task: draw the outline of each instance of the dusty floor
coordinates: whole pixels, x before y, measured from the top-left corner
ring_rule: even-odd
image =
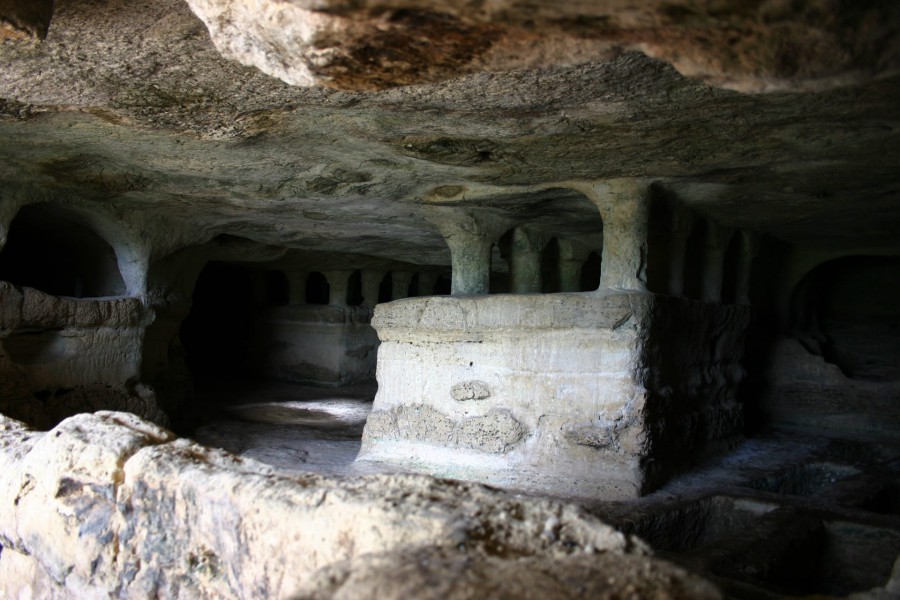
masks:
[[[377,389],[374,384],[340,388],[318,388],[287,383],[268,382],[256,384],[247,384],[205,391],[200,398],[206,405],[219,406],[191,436],[204,445],[221,448],[246,458],[252,458],[290,472],[313,472],[327,474],[344,474],[370,472],[371,467],[362,467],[352,464],[360,448],[362,431]]]
[[[662,556],[716,580],[732,598],[771,598],[817,594],[841,596],[883,586],[893,577],[900,585],[900,444],[890,440],[830,436],[814,431],[771,429],[744,441],[729,453],[675,479],[656,492],[635,502],[589,503],[591,510],[625,531],[639,534]],[[234,386],[213,392],[220,409],[193,433],[198,442],[262,461],[287,471],[353,475],[378,470],[378,466],[353,464],[360,445],[360,437],[376,391],[374,385],[335,389],[268,383],[248,387]]]

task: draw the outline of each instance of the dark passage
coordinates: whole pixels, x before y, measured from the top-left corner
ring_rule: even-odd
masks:
[[[253,300],[251,271],[243,267],[215,262],[210,262],[199,275],[193,296],[193,305],[189,315],[182,324],[180,333],[186,356],[186,361],[198,387],[208,386],[214,382],[230,381],[244,379],[248,376],[247,365],[249,341],[252,330]]]

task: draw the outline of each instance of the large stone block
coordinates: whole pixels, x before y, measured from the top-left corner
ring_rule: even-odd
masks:
[[[708,451],[718,449],[741,433],[741,409],[734,397],[743,373],[740,364],[749,311],[746,307],[714,305],[644,293],[610,293],[518,295],[410,299],[377,307],[373,323],[382,341],[378,367],[379,391],[364,436],[360,460],[391,463],[444,476],[559,494],[613,499],[633,497],[652,489]]]

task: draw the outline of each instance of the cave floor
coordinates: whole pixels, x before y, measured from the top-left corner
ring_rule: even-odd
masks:
[[[201,404],[215,407],[191,436],[202,445],[221,448],[243,457],[257,460],[287,472],[317,473],[335,475],[373,472],[373,467],[353,464],[360,448],[362,432],[377,389],[375,383],[337,388],[316,387],[276,382],[258,382],[207,387],[200,395]]]
[[[718,582],[730,598],[772,598],[818,594],[841,596],[886,585],[896,561],[900,570],[900,443],[896,440],[797,429],[771,428],[741,442],[730,451],[699,466],[643,498],[626,502],[577,501],[624,532],[638,534],[661,556]],[[279,382],[245,386],[225,386],[207,394],[220,407],[192,435],[198,442],[266,463],[286,472],[311,472],[333,475],[356,475],[393,470],[382,465],[353,463],[377,386],[371,385],[337,388],[317,388]],[[900,571],[892,577],[900,583]]]

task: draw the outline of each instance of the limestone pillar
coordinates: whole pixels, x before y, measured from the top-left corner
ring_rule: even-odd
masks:
[[[418,273],[419,280],[419,284],[418,288],[419,292],[419,296],[430,296],[434,294],[434,287],[436,283],[438,275],[436,272],[430,271],[422,271]]]
[[[557,239],[559,250],[559,279],[561,292],[581,292],[581,278],[583,265],[592,250],[591,246],[578,241],[567,239]]]
[[[603,244],[600,289],[613,289],[646,291],[646,266],[649,181],[638,179],[614,179],[596,183],[576,185],[572,187],[583,193],[598,206],[603,223]]]
[[[393,300],[405,298],[409,296],[409,287],[414,273],[403,271],[392,271],[392,286],[391,299]]]
[[[688,238],[691,232],[692,218],[688,212],[680,209],[675,213],[672,225],[670,241],[668,249],[669,255],[669,267],[667,289],[668,294],[675,296],[684,296],[684,273]]]
[[[326,278],[329,285],[329,306],[342,307],[347,306],[347,296],[349,284],[349,278],[353,271],[339,270],[334,271],[328,271],[323,273]]]
[[[304,271],[294,270],[287,270],[285,273],[288,283],[289,305],[306,304],[306,285],[308,273]]]
[[[541,267],[542,252],[547,243],[547,237],[522,227],[516,227],[513,232],[510,253],[510,292],[515,293],[540,293],[542,284]]]
[[[479,214],[453,207],[440,207],[434,206],[429,208],[427,215],[430,221],[436,224],[448,245],[451,253],[452,278],[451,287],[451,295],[485,295],[489,293],[491,258],[491,247],[507,227],[500,220],[488,214]]]
[[[384,276],[384,272],[369,270],[361,270],[361,284],[363,300],[363,305],[372,308],[378,304],[380,284]]]
[[[741,242],[740,246],[741,252],[735,278],[735,304],[750,305],[750,281],[752,269],[752,264],[758,252],[759,246],[759,240],[757,236],[746,232],[740,232],[741,238]]]
[[[729,240],[733,234],[733,230],[719,226],[713,222],[709,222],[708,226],[706,243],[703,260],[703,277],[701,293],[701,300],[705,302],[721,302],[722,294],[723,271],[725,250]]]

